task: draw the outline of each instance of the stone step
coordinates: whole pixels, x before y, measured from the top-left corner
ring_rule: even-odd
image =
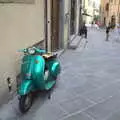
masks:
[[[79,45],[81,41],[82,37],[80,36],[76,36],[74,40],[69,44],[68,48],[71,49],[76,49]]]

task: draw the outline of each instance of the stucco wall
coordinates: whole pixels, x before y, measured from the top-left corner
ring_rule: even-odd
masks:
[[[9,77],[14,81],[16,77],[20,70],[20,53],[17,52],[17,50],[21,48],[25,48],[37,42],[44,39],[44,0],[36,0],[34,4],[0,4],[0,56],[1,54],[0,61],[0,95],[1,93],[1,89],[5,88],[7,87],[6,80]]]
[[[69,30],[70,16],[70,0],[65,0],[64,3],[64,48],[68,47],[67,46],[68,41],[69,37]]]

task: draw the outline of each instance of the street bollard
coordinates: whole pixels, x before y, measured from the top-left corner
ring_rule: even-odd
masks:
[[[9,77],[8,76],[7,80],[9,92],[11,92],[12,91],[12,87],[11,78]]]

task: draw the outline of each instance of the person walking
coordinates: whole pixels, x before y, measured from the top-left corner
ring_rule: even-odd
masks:
[[[110,40],[109,39],[110,26],[107,26],[106,29],[106,41]]]
[[[83,27],[82,29],[84,34],[85,34],[85,38],[87,38],[87,28],[85,24],[84,22]]]

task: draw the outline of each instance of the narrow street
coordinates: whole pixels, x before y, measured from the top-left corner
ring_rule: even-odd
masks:
[[[88,34],[88,39],[82,39],[82,40],[79,46],[76,50],[68,50],[62,55],[60,59],[62,66],[62,71],[57,83],[52,93],[50,101],[47,94],[40,93],[40,95],[36,97],[34,104],[30,111],[25,115],[20,115],[18,108],[18,102],[17,97],[8,104],[3,106],[0,111],[0,120],[120,120],[120,71],[119,73],[120,67],[120,43],[114,40],[112,36],[109,42],[105,41],[105,33],[101,30],[91,30]]]

